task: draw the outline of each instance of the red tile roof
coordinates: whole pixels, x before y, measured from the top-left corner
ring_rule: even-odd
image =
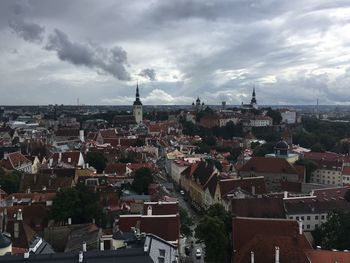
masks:
[[[228,179],[220,180],[219,183],[221,196],[223,197],[231,191],[236,188],[239,187],[244,190],[251,193],[252,192],[252,188],[254,185],[255,189],[255,194],[262,194],[266,193],[266,190],[264,177],[250,177],[252,178],[232,179]]]
[[[231,204],[231,208],[233,215],[240,217],[266,218],[285,218],[284,206],[282,198],[251,198],[247,199],[232,199]]]
[[[344,155],[332,152],[305,152],[304,154],[304,158],[307,159],[318,160],[337,161],[345,161],[349,162],[350,160],[350,156],[346,155]]]
[[[253,251],[257,260],[261,263],[269,263],[274,262],[275,254],[275,248],[277,245],[280,249],[280,262],[297,263],[309,263],[304,253],[304,249],[311,249],[311,246],[303,234],[299,235],[299,229],[297,221],[282,219],[265,219],[237,217],[233,219],[233,237],[234,263],[249,263],[250,261],[251,251]]]
[[[66,152],[62,152],[61,155],[61,162],[65,163],[70,164],[73,166],[77,166],[79,163],[80,153],[81,155],[80,151],[68,151]],[[58,161],[60,157],[60,153],[55,153],[48,159],[53,159],[54,162],[58,162]],[[70,161],[69,159],[70,157]]]
[[[113,138],[117,138],[118,136],[115,130],[116,129],[102,129],[99,131],[104,140],[108,138],[108,139]]]
[[[11,170],[16,168],[20,166],[24,163],[32,163],[29,159],[25,157],[22,153],[18,152],[15,152],[7,154],[7,158],[1,161],[4,168]]]
[[[132,215],[124,215],[120,216],[118,224],[120,230],[125,232],[130,231],[131,227],[136,227],[139,220],[140,231],[153,234],[158,236],[168,241],[175,241],[179,240],[180,228],[180,222],[179,215],[154,215],[150,216]]]
[[[342,172],[343,175],[350,175],[350,166],[344,166]]]
[[[143,208],[143,214],[146,215],[147,215],[148,209],[150,206],[152,209],[152,214],[155,215],[163,215],[178,214],[179,212],[179,206],[178,202],[145,202]]]
[[[279,158],[259,157],[252,157],[249,161],[240,168],[239,171],[249,172],[254,171],[254,172],[267,173],[276,173],[281,174],[279,173],[292,174],[298,174],[298,172],[295,167],[283,158]]]
[[[106,166],[105,171],[106,174],[113,174],[124,175],[126,172],[126,164],[124,163],[111,163]]]
[[[341,263],[346,263],[350,262],[350,253],[348,252],[339,251],[319,250],[308,250],[305,252],[310,262],[315,263],[336,263],[334,262]]]

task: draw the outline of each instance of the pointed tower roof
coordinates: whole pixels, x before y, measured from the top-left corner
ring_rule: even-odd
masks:
[[[137,82],[136,93],[136,97],[134,102],[133,105],[142,105],[141,101],[140,100],[139,89],[138,84]]]

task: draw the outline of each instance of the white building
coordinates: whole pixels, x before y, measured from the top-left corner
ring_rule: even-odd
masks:
[[[136,98],[133,104],[133,115],[137,124],[139,124],[143,122],[143,109],[142,104],[140,100],[140,98],[138,85],[137,83],[136,94]]]
[[[282,123],[291,124],[295,124],[297,120],[297,116],[296,111],[287,109],[281,109],[278,111],[280,111],[282,119],[281,121]]]
[[[310,181],[310,183],[326,184],[327,185],[341,186],[343,185],[343,181],[342,172],[343,162],[339,161],[332,161],[321,160],[317,161],[314,161],[318,164],[318,168],[311,174]]]

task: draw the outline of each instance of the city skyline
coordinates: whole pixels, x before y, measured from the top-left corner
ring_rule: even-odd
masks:
[[[264,105],[315,105],[318,98],[320,104],[350,105],[350,95],[348,91],[350,50],[347,46],[350,16],[350,4],[346,1],[238,1],[196,1],[192,0],[168,1],[102,1],[11,1],[0,1],[0,30],[2,38],[0,45],[1,60],[0,65],[0,105],[19,105],[76,104],[77,97],[82,105],[132,105],[135,88],[139,82],[141,100],[146,105],[189,105],[199,96],[206,104],[217,105],[224,101],[229,105],[239,105],[250,101],[252,89],[256,88],[258,103]]]

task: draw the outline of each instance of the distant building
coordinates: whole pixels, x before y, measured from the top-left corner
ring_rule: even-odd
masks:
[[[196,101],[197,102],[193,102],[192,105],[193,109],[197,111],[201,111],[204,110],[205,106],[204,102],[201,103],[201,99],[200,101],[199,96]]]
[[[251,110],[252,109],[258,109],[258,106],[256,98],[255,88],[253,88],[252,97],[250,104],[243,104],[243,103],[242,101],[241,109]]]
[[[137,83],[136,92],[136,98],[133,104],[133,114],[135,118],[136,123],[138,124],[142,123],[143,119],[143,109],[142,104],[140,100],[140,98],[138,85]]]

